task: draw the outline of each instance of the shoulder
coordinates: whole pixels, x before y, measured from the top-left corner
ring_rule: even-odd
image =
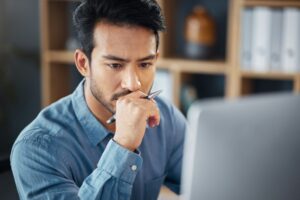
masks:
[[[12,152],[15,150],[16,146],[20,146],[19,150],[24,150],[23,148],[34,150],[34,149],[39,150],[43,149],[44,150],[52,153],[62,146],[64,146],[60,144],[68,140],[68,135],[67,130],[71,129],[67,127],[74,121],[74,117],[72,109],[70,109],[71,104],[70,97],[66,97],[58,101],[43,109],[32,122],[23,129],[17,138],[13,146]]]
[[[40,128],[32,128],[34,129],[29,129],[22,131],[14,143],[12,149],[11,154],[11,158],[16,157],[20,158],[20,163],[22,159],[23,161],[22,155],[26,155],[26,158],[30,155],[28,159],[37,159],[42,160],[51,158],[54,162],[55,159],[63,159],[67,149],[66,147],[68,146],[66,142],[70,142],[66,136],[67,134],[63,133],[63,131],[56,132],[55,134],[44,130]]]
[[[70,159],[67,157],[70,157],[72,151],[71,147],[73,147],[76,142],[73,136],[72,138],[72,133],[68,132],[64,129],[57,129],[51,132],[51,123],[48,128],[36,125],[27,127],[21,132],[16,140],[13,145],[10,156],[11,164],[15,166],[20,165],[20,167],[25,165],[28,167],[32,165],[38,167],[36,166],[45,167],[58,166],[57,162],[58,163],[64,163],[65,167],[59,167],[64,168],[70,166]]]
[[[10,157],[11,167],[14,174],[18,177],[30,177],[40,173],[49,174],[57,174],[62,175],[66,177],[72,177],[69,170],[70,162],[68,158],[68,151],[67,146],[62,144],[66,141],[52,135],[40,129],[30,129],[22,133],[15,142],[12,148]]]
[[[21,133],[21,136],[24,132],[29,133],[42,132],[46,133],[50,135],[55,135],[63,129],[64,129],[73,122],[75,117],[74,110],[72,106],[71,96],[67,96],[63,98],[46,107],[42,110],[41,111],[32,122],[25,127]]]

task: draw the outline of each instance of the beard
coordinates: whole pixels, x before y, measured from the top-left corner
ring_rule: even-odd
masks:
[[[116,110],[112,103],[110,102],[117,101],[119,97],[125,96],[131,93],[133,91],[127,90],[123,90],[125,91],[118,92],[112,95],[109,101],[105,100],[103,93],[99,87],[98,87],[96,82],[93,77],[94,76],[91,76],[90,81],[90,89],[91,93],[98,102],[105,108],[110,112],[113,114],[117,111]],[[148,93],[152,90],[153,84],[152,84]]]
[[[97,85],[95,80],[91,76],[90,83],[90,90],[95,99],[105,108],[110,112],[113,114],[114,112],[115,114],[115,109],[112,103],[110,102],[118,100],[119,97],[125,96],[131,93],[131,91],[127,90],[113,94],[109,101],[105,100],[103,93],[99,87]]]

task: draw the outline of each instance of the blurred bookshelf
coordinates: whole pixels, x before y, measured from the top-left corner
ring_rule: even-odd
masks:
[[[300,7],[300,1],[292,0],[283,1],[275,0],[225,0],[221,2],[216,0],[200,0],[196,3],[193,1],[184,1],[158,0],[163,9],[166,19],[167,31],[161,35],[161,39],[160,52],[161,56],[157,64],[158,70],[164,70],[169,72],[172,77],[170,84],[172,85],[172,99],[175,105],[182,108],[182,89],[187,83],[199,88],[198,84],[203,84],[202,77],[206,80],[210,77],[218,82],[217,84],[222,92],[216,92],[215,97],[233,98],[237,98],[244,95],[251,95],[254,90],[249,90],[254,81],[250,80],[260,80],[291,81],[292,88],[288,87],[288,91],[300,93],[300,73],[296,72],[292,73],[268,71],[264,72],[259,72],[248,70],[244,70],[241,65],[241,34],[242,12],[245,8],[261,6],[281,8],[286,7]],[[67,50],[66,45],[67,41],[73,33],[70,23],[72,9],[81,2],[77,0],[44,0],[40,2],[40,14],[41,18],[40,22],[41,32],[41,59],[42,70],[41,74],[42,86],[42,106],[46,106],[60,98],[67,95],[71,92],[71,83],[70,68],[74,63],[74,56],[72,50]],[[215,9],[221,14],[215,17],[219,30],[218,34],[219,40],[218,52],[215,58],[206,60],[190,59],[180,54],[180,40],[183,40],[178,32],[182,29],[183,19],[190,7],[200,4],[208,7],[211,11]],[[207,91],[216,89],[204,83]]]

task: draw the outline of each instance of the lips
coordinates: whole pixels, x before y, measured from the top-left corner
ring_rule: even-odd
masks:
[[[111,101],[117,101],[118,99],[119,98],[123,96],[125,96],[131,93],[132,92],[127,90],[119,93],[114,94],[111,99],[113,100]]]

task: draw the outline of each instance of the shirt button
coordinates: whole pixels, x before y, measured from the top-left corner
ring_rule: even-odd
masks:
[[[136,165],[132,165],[131,168],[132,171],[136,171],[137,170],[137,166]]]

